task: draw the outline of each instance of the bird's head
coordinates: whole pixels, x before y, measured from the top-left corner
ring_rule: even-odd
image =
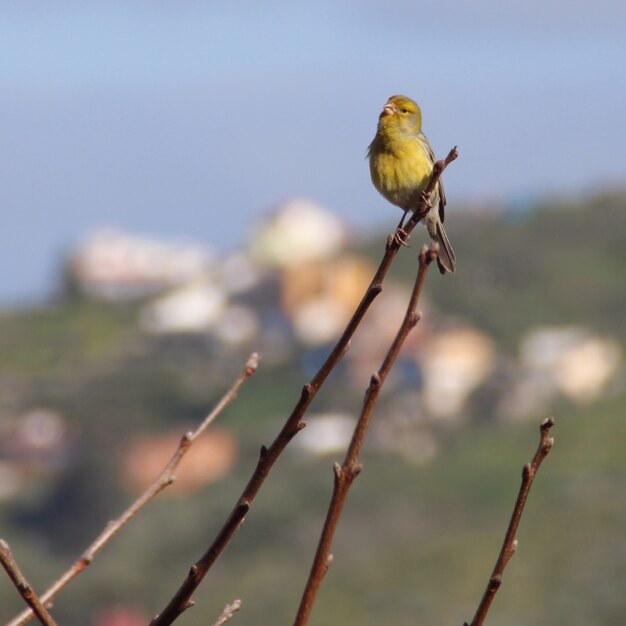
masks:
[[[390,132],[394,130],[400,130],[401,132],[418,133],[421,131],[422,117],[420,108],[416,102],[406,96],[398,95],[394,95],[388,99],[379,117],[379,126],[384,130]]]

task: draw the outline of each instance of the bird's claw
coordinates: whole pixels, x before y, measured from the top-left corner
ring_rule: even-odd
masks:
[[[426,191],[420,192],[419,211],[420,215],[424,216],[428,214],[432,208],[431,195],[426,193]]]
[[[429,194],[424,190],[420,193],[420,202],[428,206],[432,206],[431,201],[431,195]]]
[[[394,242],[399,246],[410,247],[408,243],[407,243],[409,236],[403,228],[400,227],[396,229],[393,238]]]

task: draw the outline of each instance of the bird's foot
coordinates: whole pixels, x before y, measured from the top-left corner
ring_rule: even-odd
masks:
[[[432,208],[431,195],[426,193],[426,191],[421,191],[419,198],[419,213],[422,217],[428,214]]]
[[[410,236],[406,232],[402,227],[398,227],[393,235],[393,239],[395,243],[399,246],[410,247],[408,243],[407,243]]]

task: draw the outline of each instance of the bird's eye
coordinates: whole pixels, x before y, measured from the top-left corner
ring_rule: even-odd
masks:
[[[401,111],[403,113],[408,113],[408,109],[406,108],[402,108]]]

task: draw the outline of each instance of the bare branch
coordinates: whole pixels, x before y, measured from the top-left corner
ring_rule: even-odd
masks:
[[[300,397],[279,433],[269,447],[262,446],[259,460],[252,475],[229,516],[209,548],[200,560],[204,565],[201,573],[190,572],[164,610],[153,619],[150,626],[165,626],[170,624],[189,607],[191,596],[205,575],[237,531],[254,499],[279,456],[292,439],[306,424],[302,419],[311,402],[330,373],[348,350],[351,338],[375,298],[382,290],[382,283],[400,247],[399,239],[390,234],[387,240],[385,252],[378,268],[360,303],[340,338],[325,361],[309,383],[303,386]],[[429,196],[447,165],[458,157],[458,152],[455,146],[445,159],[435,164],[428,188],[417,210],[404,228],[405,236],[409,234],[428,209]]]
[[[241,599],[235,599],[232,604],[227,604],[224,608],[222,612],[213,626],[221,626],[232,618],[237,611],[241,608]]]
[[[3,566],[9,577],[24,600],[42,625],[47,626],[56,626],[56,623],[38,597],[33,589],[20,570],[14,558],[8,543],[0,538],[0,564]]]
[[[333,493],[314,560],[294,624],[296,626],[303,626],[307,623],[319,588],[332,558],[330,552],[332,541],[350,486],[363,467],[359,462],[359,455],[370,420],[371,415],[383,384],[407,336],[419,320],[417,305],[427,271],[432,261],[436,259],[436,249],[424,246],[419,258],[419,268],[405,316],[385,358],[379,370],[373,375],[365,396],[362,411],[357,423],[342,466],[335,464],[334,469],[335,476]]]
[[[522,474],[522,481],[514,508],[497,561],[491,575],[484,593],[475,615],[469,626],[481,626],[484,621],[493,600],[500,586],[505,567],[517,549],[517,542],[515,538],[524,508],[535,476],[541,464],[552,448],[555,440],[549,436],[550,430],[554,424],[554,418],[550,417],[542,421],[540,428],[540,442],[532,460],[524,466]],[[463,626],[468,626],[467,622]]]
[[[47,603],[55,597],[58,592],[89,566],[92,561],[107,543],[142,509],[159,493],[174,482],[175,478],[174,472],[184,456],[194,442],[235,398],[240,387],[257,369],[260,356],[256,353],[252,353],[249,357],[242,372],[213,409],[196,429],[183,435],[175,452],[156,480],[115,520],[108,523],[101,533],[87,548],[76,562],[53,583],[41,596],[42,602]],[[33,616],[33,612],[28,610],[23,612],[6,626],[20,626],[30,620]]]

